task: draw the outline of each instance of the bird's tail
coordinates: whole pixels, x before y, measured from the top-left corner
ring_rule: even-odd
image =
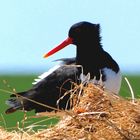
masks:
[[[29,92],[23,92],[19,93],[15,94],[17,95],[13,94],[9,97],[12,97],[6,101],[6,104],[11,108],[9,108],[4,112],[7,114],[9,114],[14,112],[18,110],[30,110],[29,106],[28,108],[29,104],[30,103],[26,103],[29,102],[25,99],[21,97],[25,97],[29,94],[26,94]],[[31,98],[30,96],[29,98]]]

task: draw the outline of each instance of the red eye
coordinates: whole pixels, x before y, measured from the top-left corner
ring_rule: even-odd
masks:
[[[77,31],[75,32],[81,32],[81,29],[79,28],[74,29]]]

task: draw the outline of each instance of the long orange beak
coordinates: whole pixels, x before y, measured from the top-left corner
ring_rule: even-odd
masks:
[[[70,44],[72,44],[73,40],[73,39],[69,37],[65,40],[59,45],[50,51],[46,54],[45,53],[44,58],[46,58],[52,55],[62,49]]]

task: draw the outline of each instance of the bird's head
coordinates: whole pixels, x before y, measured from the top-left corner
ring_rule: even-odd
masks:
[[[94,43],[100,42],[100,38],[99,34],[100,28],[99,24],[95,24],[84,21],[83,22],[79,22],[71,26],[70,30],[69,28],[68,38],[65,40],[59,45],[46,54],[45,53],[44,58],[48,57],[53,54],[62,49],[70,44],[73,44],[77,46],[83,45],[87,44],[86,45],[93,43],[91,42],[96,42]]]
[[[77,45],[81,45],[86,43],[87,44],[95,41],[93,40],[96,38],[98,38],[99,34],[99,24],[93,24],[88,22],[82,21],[84,22],[75,23],[77,24],[72,25],[69,31],[68,37],[69,35],[70,39],[71,37],[73,41],[72,44]]]

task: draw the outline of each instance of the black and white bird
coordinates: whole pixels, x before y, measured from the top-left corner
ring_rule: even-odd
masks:
[[[53,108],[46,107],[37,104],[31,101],[26,99],[27,98],[41,103],[52,107],[57,108],[57,100],[62,96],[63,96],[66,91],[71,89],[71,81],[79,83],[84,80],[89,72],[90,76],[90,81],[96,84],[101,79],[106,90],[115,93],[113,94],[118,94],[120,89],[121,83],[121,74],[120,69],[118,65],[114,59],[103,49],[101,44],[100,29],[100,25],[91,23],[90,22],[82,21],[71,26],[68,34],[68,38],[59,45],[44,56],[47,57],[62,49],[70,44],[76,45],[76,57],[74,58],[59,59],[63,62],[55,66],[48,71],[38,77],[33,84],[33,87],[27,91],[22,92],[16,94],[23,96],[23,98],[12,95],[10,99],[5,102],[11,107],[6,110],[6,114],[14,112],[17,110],[22,110],[24,106],[24,110],[29,111],[34,109],[36,113],[38,112],[53,111]],[[59,109],[65,109],[66,105],[69,100],[70,95],[66,95],[59,103]],[[79,65],[83,67],[83,72],[80,67],[76,66]],[[62,86],[64,90],[59,90]],[[70,106],[68,104],[67,108],[68,110]]]

